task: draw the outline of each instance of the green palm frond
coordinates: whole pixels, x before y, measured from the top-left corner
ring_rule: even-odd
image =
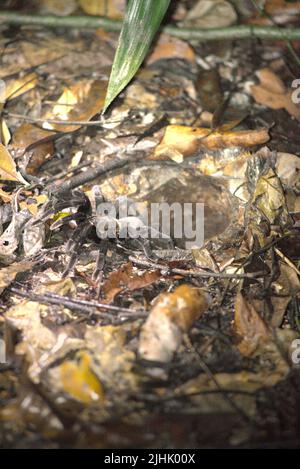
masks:
[[[110,77],[103,113],[117,96],[125,87],[135,75],[143,61],[149,49],[154,37],[169,6],[171,0],[129,0],[114,60]]]

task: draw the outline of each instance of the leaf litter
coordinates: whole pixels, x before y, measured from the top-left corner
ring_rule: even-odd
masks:
[[[73,447],[163,447],[237,446],[251,444],[259,446],[280,441],[282,446],[298,438],[299,368],[294,342],[300,337],[299,298],[299,154],[296,128],[299,132],[299,105],[292,102],[291,76],[284,63],[284,45],[253,42],[202,45],[162,35],[141,70],[105,116],[101,116],[117,34],[104,32],[57,32],[44,29],[22,29],[16,44],[8,41],[3,29],[1,39],[3,49],[1,76],[8,83],[2,113],[0,159],[0,290],[1,294],[0,333],[6,342],[6,363],[0,366],[0,445],[8,447],[63,447],[66,442]],[[181,241],[171,236],[150,241],[124,238],[108,240],[99,239],[99,203],[112,201],[118,213],[125,195],[144,211],[149,209],[149,202],[205,203],[205,245],[186,249]],[[245,22],[263,21],[251,8],[232,7],[233,2],[219,2],[216,12],[203,0],[193,2],[193,9],[183,0],[173,14],[182,25],[217,26],[236,24],[241,13]],[[266,2],[266,9],[289,23],[293,4]],[[69,2],[67,14],[80,6],[87,14],[98,14],[105,2]],[[105,14],[114,19],[123,16],[124,2],[113,0]],[[45,0],[42,7],[58,15],[56,2]],[[282,405],[289,407],[294,418],[282,414]],[[119,231],[129,220],[116,218]],[[165,428],[162,438],[155,429]],[[255,61],[248,58],[254,47]],[[134,215],[129,222],[138,223]]]

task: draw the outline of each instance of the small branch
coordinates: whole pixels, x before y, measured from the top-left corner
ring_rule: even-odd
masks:
[[[175,268],[171,268],[167,265],[161,264],[154,262],[137,258],[133,256],[129,256],[129,260],[136,265],[143,267],[157,269],[167,271],[172,274],[175,274],[185,276],[204,278],[234,279],[255,278],[263,277],[267,275],[266,273],[262,271],[250,273],[240,274],[231,274],[211,272],[196,270],[190,270]]]
[[[96,168],[90,168],[83,172],[75,176],[70,178],[64,182],[54,183],[48,186],[48,190],[54,192],[56,196],[70,191],[71,190],[89,182],[97,178],[102,177],[111,171],[121,168],[127,165],[127,164],[135,162],[146,157],[143,152],[133,157],[132,156],[120,157],[113,157],[102,164],[98,164]]]
[[[173,26],[167,26],[163,28],[163,31],[177,37],[184,39],[195,39],[201,41],[206,41],[230,39],[246,39],[254,37],[267,40],[300,40],[300,28],[280,28],[276,26],[267,26],[243,25],[224,28],[202,29],[188,28],[184,28]],[[122,22],[102,17],[78,16],[61,17],[49,15],[22,14],[18,13],[4,11],[0,11],[0,24],[4,23],[16,25],[33,25],[57,28],[61,27],[66,28],[93,29],[101,28],[111,31],[120,31],[122,26]]]
[[[132,309],[120,307],[103,303],[92,301],[87,301],[79,299],[66,297],[52,293],[38,294],[29,291],[25,291],[14,287],[10,287],[9,290],[18,296],[30,299],[32,301],[36,301],[42,303],[58,305],[62,305],[72,310],[76,310],[82,313],[98,315],[103,318],[109,317],[111,319],[112,315],[105,312],[117,314],[121,316],[132,319],[143,318],[147,316],[146,311],[137,311]],[[94,311],[98,309],[101,309],[107,312]]]

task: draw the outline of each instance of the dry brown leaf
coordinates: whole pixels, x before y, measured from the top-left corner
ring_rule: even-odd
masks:
[[[278,279],[274,282],[272,284],[276,294],[271,296],[271,300],[273,307],[274,312],[271,321],[271,325],[274,327],[279,327],[281,326],[286,309],[292,298],[292,297],[296,297],[300,290],[300,284],[298,276],[296,271],[290,266],[284,263],[280,263],[280,275]]]
[[[266,24],[271,25],[271,22],[269,16],[271,16],[273,21],[277,24],[283,25],[288,23],[290,26],[293,21],[296,24],[299,19],[300,13],[300,6],[299,2],[295,1],[283,0],[264,0],[264,10],[268,15],[260,15],[258,9],[254,10],[255,17],[250,20],[250,24]],[[243,3],[242,1],[237,3]]]
[[[133,265],[129,262],[121,267],[118,271],[111,273],[107,279],[103,287],[103,291],[106,297],[106,301],[112,302],[117,294],[126,289],[133,291],[151,285],[155,282],[160,279],[161,275],[160,271],[158,270],[150,272],[145,272],[139,275],[133,271]]]
[[[281,181],[288,186],[292,187],[297,185],[295,184],[300,184],[300,160],[299,156],[287,153],[278,152],[276,160],[276,171]]]
[[[38,2],[38,6],[42,11],[42,12],[47,14],[48,13],[60,16],[67,16],[73,13],[77,8],[77,0],[64,0],[63,2],[60,0],[41,0]]]
[[[18,181],[24,184],[26,184],[26,182],[23,178],[18,172],[14,161],[12,157],[4,145],[0,144],[0,180]]]
[[[7,101],[11,99],[14,99],[29,91],[33,89],[37,86],[38,82],[38,75],[34,72],[29,74],[25,75],[18,79],[10,80],[6,83],[5,96],[5,100]]]
[[[166,60],[172,58],[178,58],[186,60],[191,63],[195,65],[196,56],[194,51],[190,45],[186,42],[182,40],[164,33],[160,35],[160,36],[153,51],[147,60],[147,65],[150,65],[156,61],[162,59]]]
[[[153,307],[141,331],[138,350],[141,358],[148,360],[167,363],[172,360],[173,355],[178,349],[181,343],[183,334],[189,331],[195,321],[205,312],[209,305],[210,301],[209,297],[204,291],[187,284],[184,284],[175,289],[174,293],[163,293],[157,298]]]
[[[124,14],[126,6],[126,0],[79,0],[79,3],[82,9],[89,15],[102,16],[108,17],[112,19],[121,19]]]
[[[42,129],[32,124],[28,123],[24,123],[13,133],[12,147],[15,150],[24,152],[29,146],[33,144],[37,145],[31,150],[31,156],[26,171],[30,174],[34,174],[39,167],[43,164],[47,157],[51,157],[54,153],[54,147],[53,142],[46,140],[54,133],[51,131]]]
[[[235,329],[241,340],[238,345],[238,348],[242,355],[249,356],[253,355],[261,344],[270,341],[271,336],[267,326],[251,303],[244,297],[242,293],[238,293],[236,298],[235,307]]]
[[[33,267],[34,263],[26,261],[21,261],[23,262],[16,263],[0,269],[0,294],[6,288],[15,280],[17,274],[29,270]]]
[[[75,44],[73,42],[71,43],[67,40],[60,37],[47,38],[46,42],[37,41],[39,42],[33,42],[25,41],[20,44],[20,46],[24,56],[24,63],[27,63],[27,66],[35,67],[55,60],[63,56],[66,52],[70,52],[76,48],[76,50],[80,49],[80,42]]]
[[[4,190],[3,189],[3,185],[0,185],[0,197],[4,203],[6,203],[11,202],[13,198],[13,194]]]
[[[227,413],[235,413],[234,404],[244,411],[249,416],[254,416],[256,412],[256,397],[255,392],[262,388],[266,387],[273,386],[284,377],[282,374],[274,372],[268,372],[264,371],[256,373],[247,371],[243,371],[236,373],[228,373],[222,372],[214,374],[214,381],[207,374],[202,373],[198,376],[188,381],[176,389],[175,394],[182,396],[187,395],[197,407],[197,412],[202,413],[218,414]],[[230,400],[226,399],[227,392],[233,390],[236,392],[230,393]],[[216,385],[217,381],[218,387]]]
[[[222,0],[199,0],[194,7],[189,10],[187,15],[184,21],[184,25],[190,27],[195,27],[207,29],[217,27],[217,28],[229,26],[235,23],[237,19],[237,15],[232,5],[228,1]]]
[[[11,139],[11,135],[8,127],[5,120],[2,118],[0,121],[0,128],[1,128],[0,132],[1,136],[1,140],[0,141],[6,146],[8,145]]]
[[[81,81],[65,89],[57,102],[49,112],[44,116],[45,120],[43,127],[46,129],[67,132],[71,132],[80,128],[80,125],[67,125],[67,121],[89,121],[93,116],[101,111],[103,106],[106,92],[107,84],[107,80],[84,80],[86,81]],[[65,124],[52,124],[46,120],[48,119],[61,120]]]
[[[251,93],[256,102],[272,109],[284,109],[291,115],[300,121],[300,106],[292,102],[292,91],[287,90],[281,79],[271,70],[266,68],[258,71],[257,75],[260,81],[260,85],[253,85],[251,88]]]
[[[36,216],[38,212],[39,207],[48,201],[48,197],[46,195],[42,194],[37,196],[31,197],[29,197],[29,200],[25,200],[20,202],[19,205],[21,209],[21,210],[26,209],[34,216]]]
[[[221,82],[219,74],[216,69],[210,69],[208,70],[201,70],[198,76],[196,83],[196,88],[202,107],[204,111],[208,111],[214,113],[216,109],[220,106],[223,101],[223,94],[221,86]]]
[[[249,130],[225,132],[219,131],[212,131],[206,128],[198,128],[175,125],[169,125],[166,129],[162,140],[156,148],[152,159],[165,159],[172,158],[176,154],[185,157],[195,154],[199,149],[204,148],[214,150],[231,147],[248,147],[265,143],[269,140],[268,130],[264,128],[256,130]]]
[[[260,177],[256,185],[252,198],[257,208],[263,213],[270,223],[280,223],[285,224],[288,218],[288,214],[285,197],[281,182],[272,168],[270,168],[268,172]]]

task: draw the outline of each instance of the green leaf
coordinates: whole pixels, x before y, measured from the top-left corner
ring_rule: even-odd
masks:
[[[137,72],[147,53],[154,37],[167,10],[171,0],[129,0],[129,1],[122,27],[111,73],[106,97],[104,107],[102,112],[103,114],[111,103],[130,81]]]

